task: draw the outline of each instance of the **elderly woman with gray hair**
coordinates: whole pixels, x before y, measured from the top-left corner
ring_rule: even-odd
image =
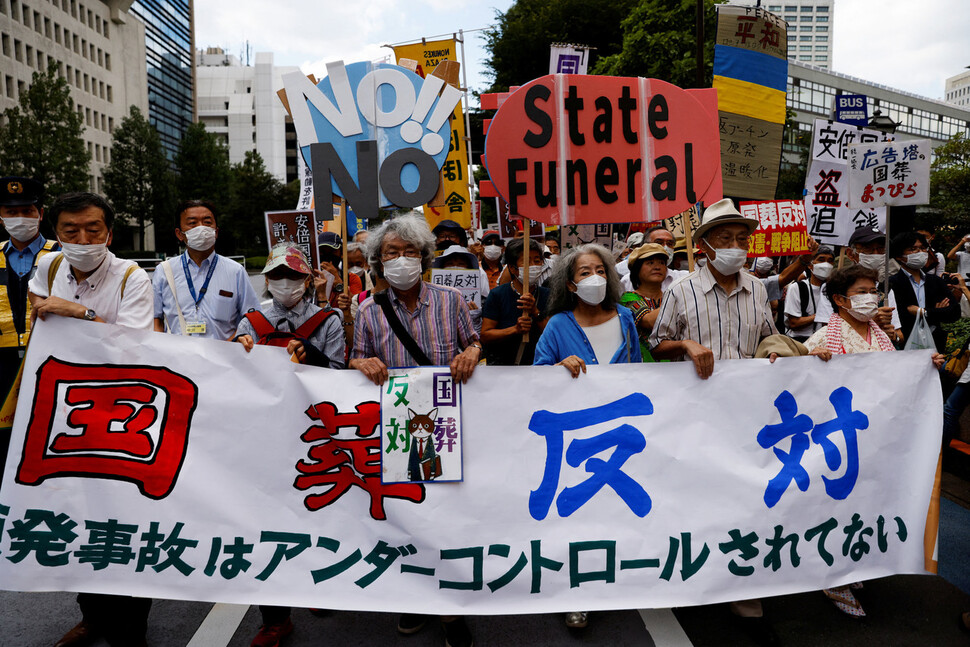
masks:
[[[548,308],[550,318],[536,346],[534,365],[562,365],[576,378],[589,364],[632,363],[642,361],[636,326],[630,310],[618,306],[620,294],[620,283],[610,252],[600,245],[586,244],[573,249],[558,261],[547,284],[551,291]]]

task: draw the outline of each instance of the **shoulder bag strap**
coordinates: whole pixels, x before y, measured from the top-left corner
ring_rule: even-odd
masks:
[[[60,254],[53,258],[51,265],[49,267],[47,280],[48,286],[48,296],[51,296],[53,283],[59,267],[63,260],[63,254]]]
[[[162,268],[173,297],[182,335],[187,337],[187,328],[184,316],[178,300],[178,295],[175,284],[170,260],[166,260],[161,263]]]
[[[419,365],[426,366],[432,365],[432,362],[405,328],[397,316],[386,292],[387,291],[375,293],[372,297],[380,306],[394,333],[401,342],[412,357]]]
[[[135,264],[128,267],[125,272],[121,285],[120,290],[120,299],[123,300],[125,292],[127,282],[129,278],[133,273],[139,269],[139,265]]]

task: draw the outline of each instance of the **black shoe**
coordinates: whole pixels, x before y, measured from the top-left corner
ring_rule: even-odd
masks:
[[[750,639],[760,647],[780,647],[780,640],[769,622],[763,617],[743,617],[735,616],[735,619]]]
[[[459,617],[454,620],[447,622],[441,622],[445,633],[445,647],[473,647],[473,639],[470,631],[463,617]]]
[[[408,614],[406,613],[401,615],[399,621],[397,629],[398,633],[405,635],[411,635],[420,631],[425,625],[430,616],[417,614]]]

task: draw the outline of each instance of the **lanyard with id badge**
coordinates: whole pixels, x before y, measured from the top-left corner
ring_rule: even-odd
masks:
[[[182,334],[187,335],[195,334],[202,335],[206,333],[206,322],[199,318],[199,306],[207,291],[211,279],[218,261],[218,256],[214,254],[204,282],[197,295],[189,270],[186,255],[181,256],[185,279],[195,308],[196,319],[190,321],[185,319],[179,303],[171,267],[168,261],[161,264],[171,289],[179,320]]]

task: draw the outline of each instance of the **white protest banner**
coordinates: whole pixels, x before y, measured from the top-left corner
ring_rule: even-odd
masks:
[[[432,268],[431,273],[431,283],[444,286],[452,287],[459,290],[471,310],[480,310],[482,305],[482,289],[481,280],[482,274],[479,269],[452,269]]]
[[[460,483],[381,483],[381,389],[355,371],[337,371],[293,364],[283,349],[258,346],[247,354],[241,345],[50,317],[33,331],[0,499],[0,588],[22,591],[87,591],[175,599],[443,614],[499,614],[682,606],[810,591],[893,574],[925,572],[924,532],[940,446],[942,408],[922,406],[939,398],[939,381],[927,350],[837,356],[826,364],[813,357],[718,361],[710,380],[699,380],[690,362],[594,366],[576,380],[560,367],[479,367],[462,390],[464,480]]]
[[[821,244],[846,245],[849,238],[856,228],[864,226],[875,226],[884,231],[885,223],[885,209],[868,207],[850,208],[848,204],[848,150],[853,143],[885,141],[886,135],[877,131],[817,118],[814,125],[812,156],[805,184],[805,205],[808,222],[808,233]]]
[[[562,227],[561,247],[564,252],[580,245],[587,244],[598,244],[612,251],[613,239],[612,228],[612,224],[600,224],[596,225],[566,225]]]
[[[867,207],[913,205],[924,205],[929,203],[931,144],[929,139],[875,143],[861,143],[850,146],[848,151],[849,181],[848,201],[852,206]]]

